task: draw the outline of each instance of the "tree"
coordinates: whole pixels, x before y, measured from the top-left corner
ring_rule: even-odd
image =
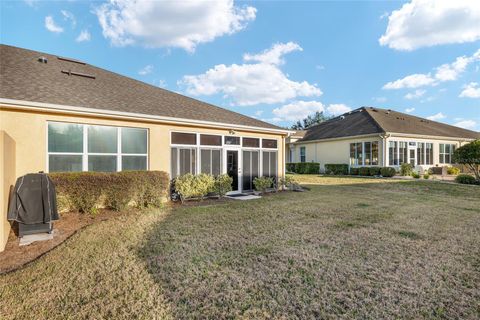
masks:
[[[477,180],[480,181],[480,139],[478,139],[455,150],[453,156],[453,161],[456,163],[466,165],[474,174]]]
[[[312,126],[326,121],[332,118],[324,115],[323,110],[322,112],[316,111],[313,115],[309,115],[301,121],[299,120],[294,124],[291,127],[292,130],[305,130]]]

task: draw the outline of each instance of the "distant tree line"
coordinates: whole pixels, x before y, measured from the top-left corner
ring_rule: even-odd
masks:
[[[317,111],[313,114],[308,116],[302,120],[299,120],[294,124],[291,127],[292,130],[305,130],[313,126],[321,123],[331,119],[334,117],[332,116],[327,116],[322,112]]]

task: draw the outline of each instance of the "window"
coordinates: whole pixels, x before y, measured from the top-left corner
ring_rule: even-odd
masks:
[[[183,175],[187,173],[196,174],[196,148],[189,148],[175,147],[171,149],[171,178],[174,178],[178,176]]]
[[[217,176],[221,174],[222,165],[221,149],[201,149],[200,154],[200,169],[201,173],[205,173]]]
[[[439,147],[440,147],[439,154],[439,163],[444,164],[450,164],[452,161],[452,156],[455,150],[455,145],[453,144],[440,144]]]
[[[197,144],[196,139],[197,141],[196,134],[192,133],[188,133],[172,132],[171,137],[171,142],[172,144],[189,145],[195,145]]]
[[[408,161],[408,151],[407,142],[400,141],[399,144],[399,164],[407,163]]]
[[[126,128],[107,126],[88,125],[53,122],[48,122],[48,172],[75,171],[94,171],[111,172],[123,170],[147,170],[148,146],[147,129],[137,128]]]
[[[262,154],[262,170],[263,176],[270,177],[274,179],[275,185],[277,181],[277,152],[275,151],[263,151]]]
[[[423,143],[419,142],[417,145],[417,163],[420,165],[424,165],[425,163],[425,143]]]
[[[277,147],[277,140],[271,139],[262,139],[262,148],[269,148],[276,149]]]
[[[362,141],[357,143],[351,143],[350,146],[350,165],[352,166],[363,165],[363,145]]]
[[[214,135],[209,135],[201,134],[200,137],[200,144],[202,145],[217,146],[221,146],[222,144],[222,136]]]
[[[368,165],[367,166],[371,164],[371,142],[365,142],[364,145],[364,150],[365,154],[364,165]]]
[[[224,144],[227,145],[240,145],[240,137],[230,136],[225,136],[224,139]]]
[[[242,139],[243,147],[255,148],[259,148],[260,144],[260,142],[258,138],[244,138]]]
[[[379,149],[378,144],[379,146],[379,142],[377,141],[373,141],[372,144],[372,152],[371,165],[378,165],[379,154],[378,153]]]
[[[289,151],[289,162],[294,162],[294,149],[290,148]]]
[[[306,148],[304,147],[300,147],[300,162],[306,162]]]
[[[425,164],[429,165],[433,165],[433,143],[426,143],[425,161]]]
[[[390,141],[389,144],[389,165],[399,165],[398,152],[398,142],[396,141]]]

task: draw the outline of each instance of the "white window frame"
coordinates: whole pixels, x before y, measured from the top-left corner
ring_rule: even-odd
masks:
[[[444,143],[440,143],[439,146],[439,164],[452,164],[452,158],[454,151],[456,148],[456,144]],[[450,147],[450,151],[448,152],[446,152],[446,146],[449,145]],[[447,163],[446,158],[447,154],[450,158],[450,161],[448,162]],[[444,152],[441,152],[441,147],[443,144]],[[441,157],[443,154],[443,162],[441,161]]]
[[[47,121],[46,129],[46,168],[45,172],[49,173],[49,155],[71,155],[82,156],[82,172],[88,172],[88,156],[116,156],[117,172],[122,171],[122,156],[139,156],[146,157],[146,170],[149,170],[149,129],[140,127],[130,127],[114,126],[102,124],[90,124],[73,122],[59,121]],[[48,129],[50,123],[55,124],[73,124],[82,126],[83,142],[83,152],[79,153],[65,152],[49,152],[48,147],[49,146],[48,139]],[[88,153],[88,127],[104,127],[115,128],[117,131],[117,153]],[[147,153],[143,154],[122,153],[121,148],[121,136],[122,128],[145,130],[147,134]]]

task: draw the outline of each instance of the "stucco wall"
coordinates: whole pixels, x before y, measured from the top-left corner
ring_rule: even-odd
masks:
[[[10,190],[14,185],[16,180],[15,177],[15,142],[9,135],[2,130],[0,130],[0,196],[0,207],[1,211],[0,222],[0,251],[4,250],[10,231],[10,224],[7,220],[8,202]]]
[[[52,113],[34,112],[4,108],[0,107],[0,128],[11,140],[16,146],[14,153],[15,160],[13,164],[10,162],[6,163],[4,170],[9,172],[14,180],[18,177],[32,172],[47,171],[47,121],[59,121],[89,124],[136,127],[149,129],[149,169],[170,172],[170,131],[176,131],[230,135],[229,129],[217,129],[195,126],[162,124],[153,122],[117,120],[110,120],[105,118]],[[235,136],[242,136],[277,139],[278,143],[278,177],[282,176],[285,163],[283,142],[281,134],[262,133],[244,130],[235,130]],[[6,198],[4,194],[2,198],[2,215],[6,212],[3,205]]]

